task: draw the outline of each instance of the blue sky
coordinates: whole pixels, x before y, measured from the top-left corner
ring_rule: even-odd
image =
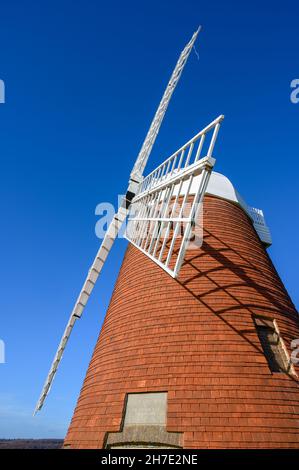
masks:
[[[129,173],[173,67],[182,48],[199,24],[204,25],[196,45],[199,55],[192,54],[173,98],[151,157],[150,166],[154,167],[217,115],[225,114],[215,153],[217,160],[216,169],[229,177],[249,204],[263,209],[274,240],[270,254],[295,304],[299,304],[297,285],[298,251],[296,247],[298,224],[298,140],[299,106],[290,102],[290,81],[299,77],[298,24],[299,7],[296,1],[273,2],[252,0],[245,2],[217,0],[210,2],[197,0],[135,1],[42,1],[1,1],[0,58],[0,77],[6,84],[6,104],[0,104],[1,211],[2,215],[1,246],[1,296],[0,337],[6,343],[6,364],[0,364],[0,437],[63,437],[68,426],[110,297],[126,245],[124,240],[118,241],[111,254],[82,319],[77,323],[45,406],[36,418],[32,418],[33,409],[69,314],[99,243],[94,231],[96,221],[95,206],[102,201],[117,203],[117,195],[125,190]]]

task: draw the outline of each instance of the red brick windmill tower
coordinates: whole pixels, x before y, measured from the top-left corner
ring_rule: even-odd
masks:
[[[197,36],[196,32],[181,54],[131,174],[128,190],[121,208],[112,221],[85,282],[68,323],[37,406],[41,408],[48,392],[74,323],[80,316],[123,221],[129,215],[127,236],[130,241],[68,432],[64,446],[74,448],[123,448],[127,447],[196,448],[208,447],[213,448],[241,447],[250,448],[299,447],[299,389],[296,368],[290,359],[292,339],[299,338],[299,327],[297,313],[266,251],[271,239],[261,211],[248,207],[227,178],[212,171],[214,165],[213,150],[223,115],[218,118],[201,131],[144,179],[142,174],[172,94]]]

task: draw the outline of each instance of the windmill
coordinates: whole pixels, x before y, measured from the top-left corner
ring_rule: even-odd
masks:
[[[123,223],[127,219],[126,236],[129,242],[104,321],[64,444],[64,448],[125,448],[129,447],[196,448],[206,447],[213,448],[298,447],[299,439],[298,415],[299,411],[298,371],[291,360],[289,339],[299,337],[298,314],[266,251],[272,240],[262,210],[251,207],[245,202],[228,178],[213,171],[215,161],[213,153],[223,115],[218,117],[199,132],[144,178],[143,173],[170,100],[198,35],[199,28],[182,51],[131,173],[127,192],[107,231],[72,312],[35,410],[41,410],[75,322],[80,318],[97,279]],[[204,212],[204,226],[200,219]]]
[[[190,237],[190,233],[197,216],[198,208],[203,198],[215,160],[212,155],[220,124],[225,116],[220,116],[201,131],[144,179],[143,173],[171,98],[191,52],[201,27],[199,27],[183,50],[180,56],[166,88],[143,144],[131,172],[127,192],[118,211],[114,216],[100,246],[68,321],[43,388],[34,413],[41,409],[49,391],[67,343],[75,323],[81,316],[100,273],[116,238],[127,216],[131,213],[128,232],[132,233],[133,237],[128,236],[129,241],[137,247],[172,276],[177,278]],[[191,204],[188,215],[184,214],[188,202],[190,206],[189,192],[195,177],[200,174],[201,182]],[[181,239],[178,256],[173,267],[174,247],[178,238],[180,223],[185,225],[184,235]],[[175,197],[174,208],[187,185],[178,215],[174,210],[168,215],[171,200]],[[207,154],[203,159],[201,153],[205,139],[211,130],[212,134]],[[171,243],[167,256],[164,260],[163,255],[167,240]],[[162,236],[164,241],[162,249],[157,254],[157,246]],[[174,231],[169,230],[172,223],[176,225]]]

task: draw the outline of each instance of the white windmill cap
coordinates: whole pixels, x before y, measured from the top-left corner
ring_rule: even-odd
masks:
[[[212,172],[207,188],[207,193],[234,202],[238,204],[248,213],[248,207],[246,203],[242,197],[235,188],[231,181],[227,177],[220,173],[216,172]]]
[[[206,193],[232,202],[239,205],[248,215],[251,219],[259,237],[266,246],[270,246],[272,242],[270,231],[265,221],[264,215],[262,210],[249,206],[235,188],[231,181],[225,176],[217,172],[212,172],[207,188]],[[199,177],[198,180],[199,183]]]

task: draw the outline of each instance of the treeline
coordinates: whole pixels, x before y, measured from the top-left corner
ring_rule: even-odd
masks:
[[[62,447],[63,441],[62,439],[0,439],[0,449],[58,449]]]

